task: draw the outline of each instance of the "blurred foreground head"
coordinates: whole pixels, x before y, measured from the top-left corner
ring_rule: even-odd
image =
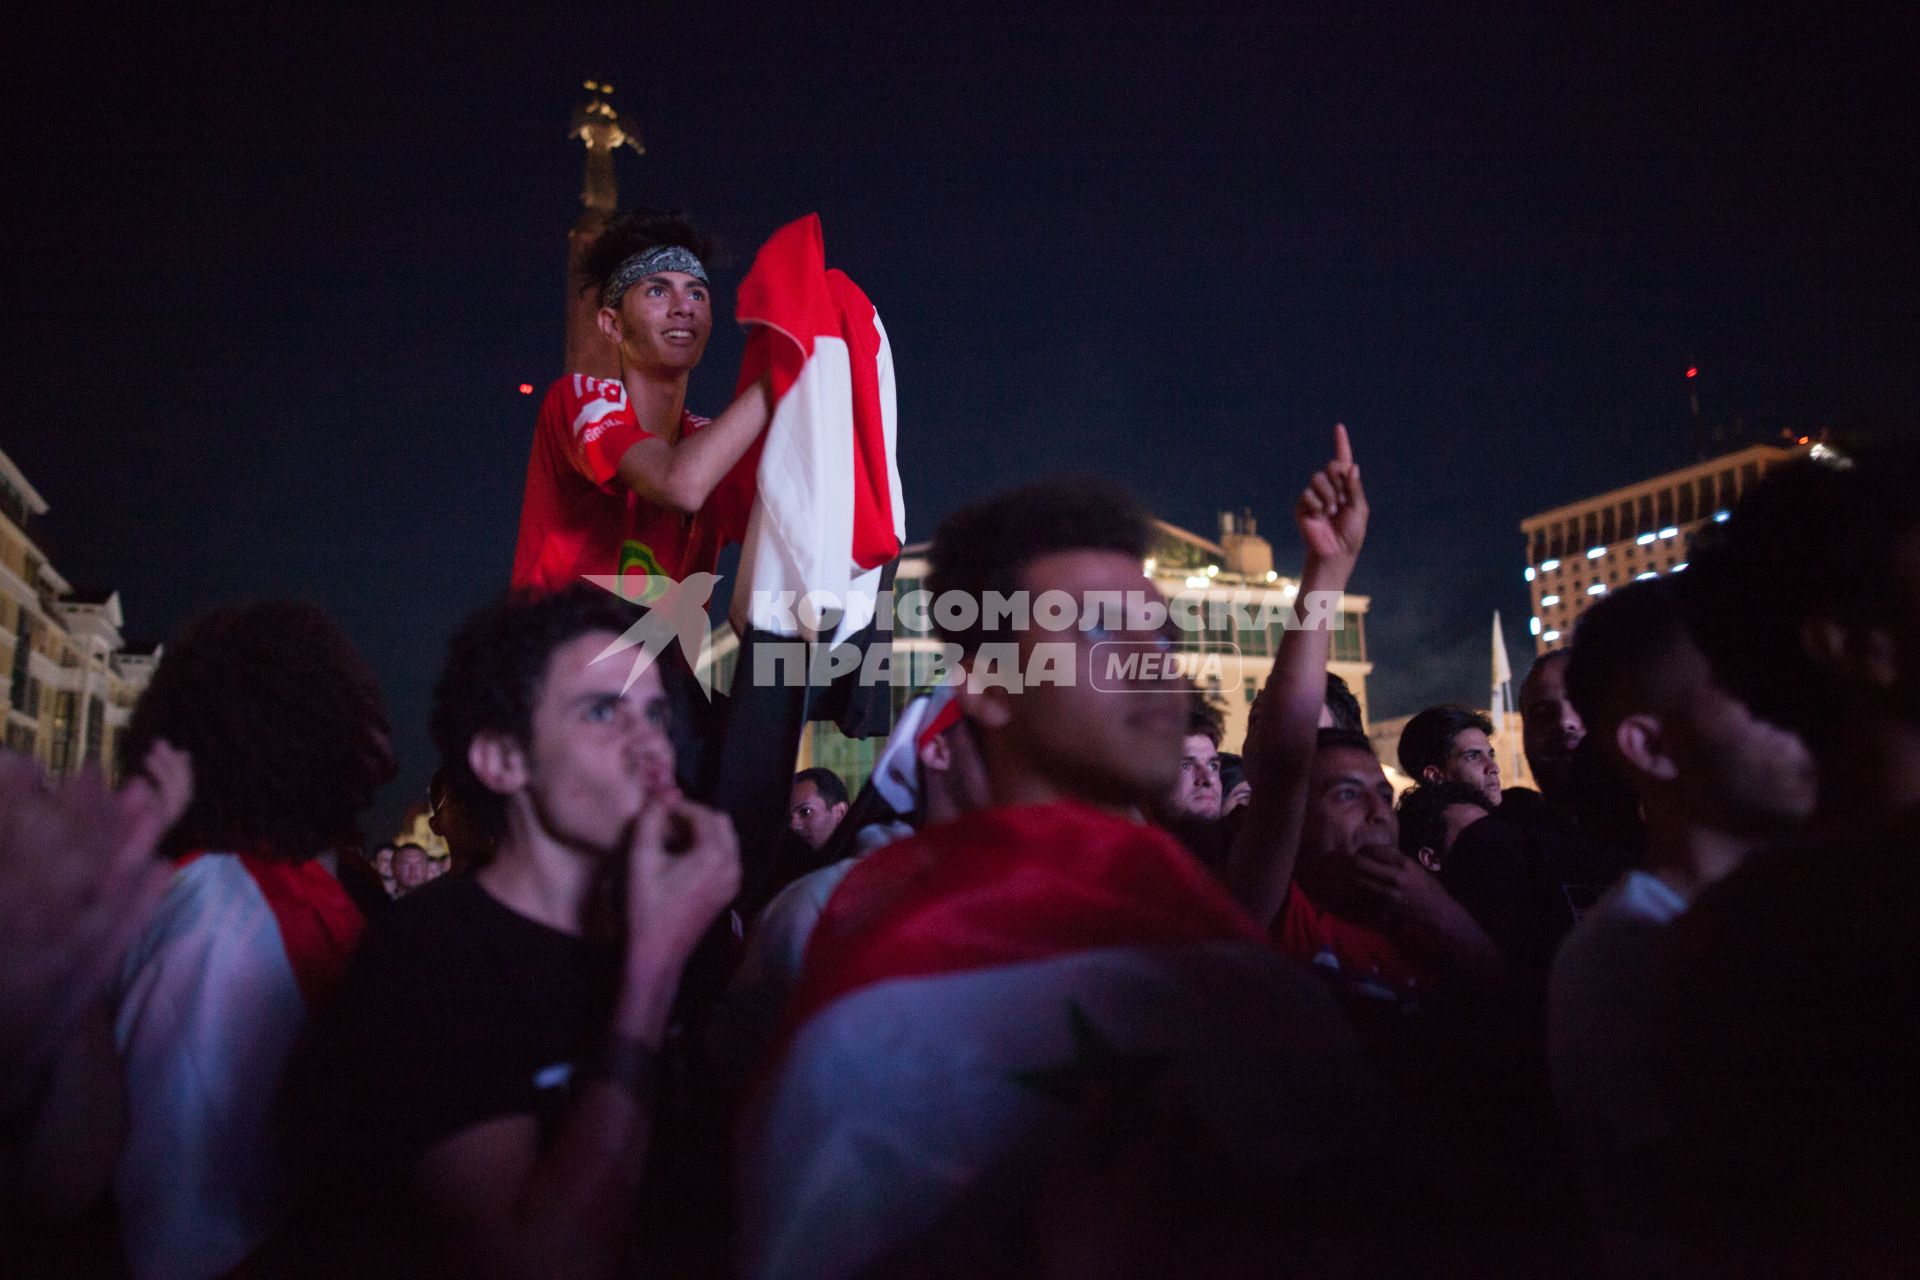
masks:
[[[395,771],[384,702],[374,674],[337,623],[319,607],[305,602],[266,601],[218,609],[194,619],[168,648],[117,747],[122,775],[136,772],[152,744],[161,739],[191,753],[194,767],[194,800],[163,846],[173,857],[197,849],[258,853],[297,861],[361,841],[356,819]]]
[[[1828,753],[1893,726],[1920,727],[1920,442],[1899,439],[1872,446],[1846,458],[1834,453],[1797,459],[1770,470],[1691,558],[1694,631],[1725,688],[1758,716],[1802,734],[1825,766]]]

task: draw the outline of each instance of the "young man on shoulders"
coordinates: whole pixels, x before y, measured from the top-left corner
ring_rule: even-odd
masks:
[[[390,1273],[532,1276],[612,1274],[627,1260],[631,1215],[648,1148],[668,1015],[687,955],[739,886],[738,848],[728,819],[682,799],[675,789],[665,690],[656,664],[629,681],[629,661],[595,659],[633,621],[631,608],[591,585],[539,597],[516,596],[473,617],[456,639],[435,699],[434,728],[456,802],[499,839],[485,866],[404,903],[372,932],[314,1065],[334,1174],[368,1190],[373,1215],[353,1247]]]
[[[616,218],[581,258],[581,281],[601,290],[600,330],[619,351],[620,374],[616,380],[569,373],[552,384],[541,407],[529,464],[512,579],[515,588],[560,589],[586,576],[684,577],[713,569],[721,546],[742,536],[751,506],[751,477],[734,471],[770,421],[771,401],[765,379],[749,387],[715,420],[698,417],[686,408],[687,383],[704,352],[712,327],[711,287],[703,260],[711,254],[711,242],[680,216],[637,211]]]

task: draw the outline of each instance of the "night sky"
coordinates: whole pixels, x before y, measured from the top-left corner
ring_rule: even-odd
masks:
[[[902,462],[914,539],[964,499],[1045,471],[1094,468],[1129,482],[1166,519],[1212,535],[1218,510],[1252,507],[1286,569],[1298,564],[1287,511],[1338,419],[1352,426],[1376,513],[1356,589],[1371,594],[1375,714],[1485,697],[1488,613],[1503,609],[1517,662],[1527,653],[1521,517],[1689,461],[1683,369],[1698,364],[1704,411],[1766,435],[1828,423],[1905,424],[1920,416],[1920,239],[1915,17],[1661,4],[1560,9],[1369,4],[1108,11],[878,5],[866,9],[637,3],[576,10],[265,5],[138,24],[83,5],[69,27],[10,31],[5,70],[5,372],[0,441],[55,508],[38,532],[69,579],[121,590],[133,640],[163,640],[198,609],[252,595],[310,596],[340,616],[386,681],[405,769],[381,809],[396,815],[432,771],[424,717],[446,638],[464,613],[506,584],[536,400],[516,390],[559,373],[565,230],[578,212],[581,149],[563,136],[584,76],[603,76],[642,124],[650,154],[617,160],[624,200],[687,209],[725,241],[715,339],[694,385],[693,408],[717,412],[738,368],[730,289],[767,233],[809,210],[823,216],[829,260],[862,282],[889,325],[901,388]]]

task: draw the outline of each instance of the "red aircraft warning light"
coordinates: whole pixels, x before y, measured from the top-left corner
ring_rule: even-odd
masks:
[[[518,387],[519,394],[528,395],[532,394],[534,388],[532,384],[522,382]]]
[[[1696,378],[1698,371],[1697,367],[1688,367],[1685,373],[1685,377],[1689,379]]]

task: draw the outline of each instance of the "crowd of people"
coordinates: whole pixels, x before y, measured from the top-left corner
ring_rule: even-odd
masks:
[[[382,690],[340,626],[314,606],[267,601],[213,611],[174,639],[119,744],[120,788],[0,755],[0,1194],[8,1274],[214,1276],[640,1276],[1897,1275],[1920,1269],[1920,1076],[1901,1013],[1919,960],[1920,449],[1890,443],[1781,465],[1692,545],[1687,572],[1614,590],[1527,673],[1518,697],[1534,790],[1505,782],[1487,717],[1449,703],[1410,718],[1396,754],[1413,787],[1397,797],[1330,658],[1327,626],[1289,626],[1240,743],[1192,688],[1096,668],[1101,645],[1174,646],[1167,623],[1095,607],[1144,589],[1151,523],[1128,494],[1094,478],[1045,480],[987,497],[947,516],[928,549],[935,596],[1066,598],[1079,606],[1075,629],[988,611],[933,622],[964,659],[953,677],[909,700],[859,792],[810,767],[752,803],[788,820],[769,834],[704,798],[685,744],[721,724],[738,746],[755,731],[739,714],[688,720],[684,661],[601,661],[646,606],[571,579],[564,547],[522,546],[556,581],[519,587],[473,614],[451,639],[432,701],[432,824],[452,853],[439,877],[412,843],[364,853],[360,822],[395,769]],[[1370,506],[1345,430],[1295,500],[1303,599],[1347,588],[1365,546]],[[663,400],[686,436],[629,443],[600,466],[697,506],[768,414],[763,386],[709,426]],[[622,305],[669,323],[609,336],[669,351],[705,293],[682,282]],[[986,652],[1065,647],[1048,680],[981,679]],[[654,278],[608,258],[622,289]]]

